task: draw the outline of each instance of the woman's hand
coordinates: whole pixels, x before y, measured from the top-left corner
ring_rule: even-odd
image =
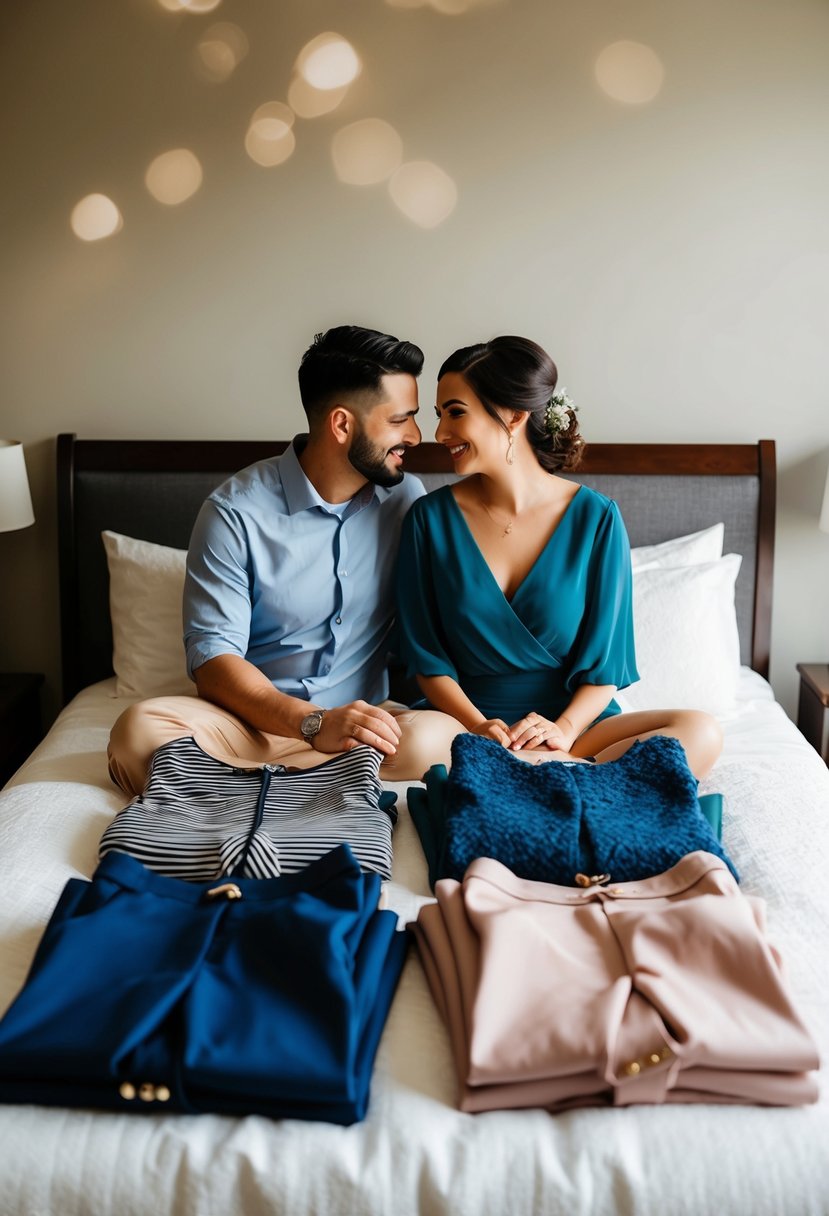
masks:
[[[509,727],[502,719],[491,719],[483,721],[468,729],[470,733],[494,739],[507,748],[512,748],[512,743]]]
[[[510,741],[507,745],[514,751],[544,747],[553,750],[569,751],[575,738],[575,732],[570,725],[551,721],[536,713],[531,712],[509,728],[509,737]]]

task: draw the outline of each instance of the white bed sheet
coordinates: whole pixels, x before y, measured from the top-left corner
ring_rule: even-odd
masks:
[[[824,1066],[820,1104],[799,1110],[714,1105],[580,1110],[552,1116],[541,1110],[463,1115],[455,1109],[453,1070],[447,1036],[432,1003],[415,951],[411,951],[381,1044],[367,1121],[353,1128],[251,1117],[156,1115],[142,1117],[30,1107],[0,1107],[0,1213],[4,1216],[155,1216],[159,1213],[248,1216],[358,1213],[496,1216],[506,1213],[691,1215],[718,1211],[737,1216],[823,1216],[829,1212],[829,1089]],[[829,1061],[829,772],[776,703],[766,682],[744,668],[738,708],[725,720],[726,749],[704,788],[725,793],[724,843],[741,871],[744,890],[767,899],[769,935],[783,954],[800,1011]],[[0,1011],[5,1009],[21,985],[45,924],[67,878],[93,873],[99,836],[124,800],[106,777],[104,754],[110,725],[127,702],[114,698],[112,680],[81,692],[0,798]],[[424,860],[405,806],[405,784],[401,784],[390,902],[407,919],[429,895]]]

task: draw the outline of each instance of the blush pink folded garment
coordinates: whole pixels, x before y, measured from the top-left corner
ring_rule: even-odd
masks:
[[[819,1066],[815,1044],[793,1008],[777,956],[764,937],[762,902],[744,897],[724,863],[709,853],[695,851],[662,875],[638,882],[580,889],[522,880],[491,858],[474,861],[460,883],[442,879],[436,886],[437,903],[421,908],[414,930],[430,987],[449,1029],[461,1091],[460,1108],[470,1111],[522,1106],[564,1109],[575,1105],[678,1101],[801,1104],[817,1100],[817,1085],[809,1073]]]

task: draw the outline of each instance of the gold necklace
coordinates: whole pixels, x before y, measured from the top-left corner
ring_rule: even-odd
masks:
[[[517,520],[518,515],[522,513],[533,513],[541,507],[546,506],[546,503],[542,501],[525,508],[523,512],[517,511],[509,517],[508,521],[504,524],[498,521],[493,515],[482,496],[479,500],[482,507],[489,518],[497,528],[504,528],[501,534],[502,538],[510,535]]]
[[[508,522],[503,526],[503,530],[501,534],[502,538],[511,534],[513,529],[514,520],[515,516],[509,518]],[[481,499],[481,504],[489,518],[499,529],[503,525],[497,521],[490,511],[485,502]]]

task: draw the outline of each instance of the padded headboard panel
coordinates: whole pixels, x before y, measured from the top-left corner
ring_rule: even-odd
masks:
[[[186,548],[199,507],[211,490],[237,469],[285,450],[285,442],[205,441],[84,441],[68,433],[57,438],[62,645],[64,700],[70,699],[81,687],[112,674],[107,566],[100,534],[105,529],[172,547]],[[744,558],[737,586],[737,613],[743,662],[768,675],[775,498],[774,442],[764,440],[755,445],[589,445],[582,469],[574,477],[618,501],[633,545],[654,543],[724,521],[726,552],[740,552]],[[429,490],[454,479],[446,453],[438,444],[426,443],[408,453],[407,468],[420,476]]]

